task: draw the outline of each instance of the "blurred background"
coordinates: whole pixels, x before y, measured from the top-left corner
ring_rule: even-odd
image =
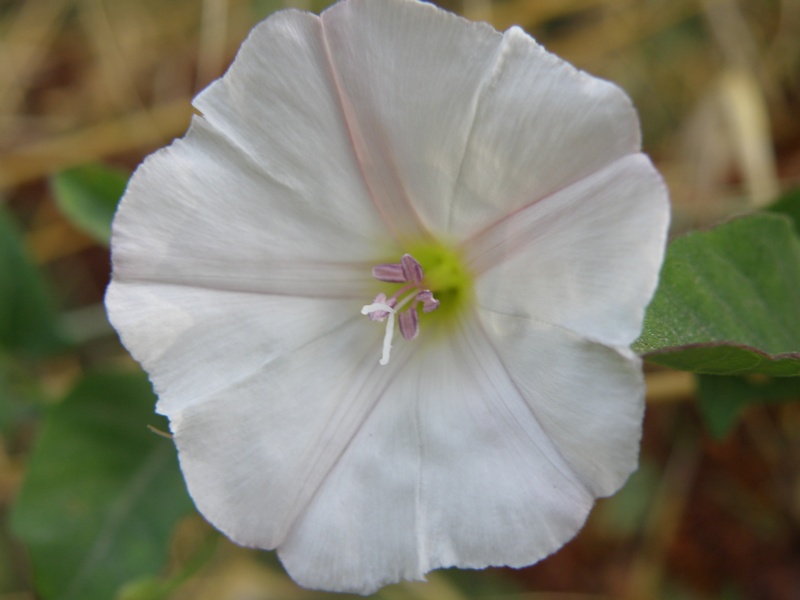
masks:
[[[343,598],[299,589],[286,576],[273,554],[239,549],[220,537],[193,512],[176,467],[171,443],[156,434],[167,426],[153,414],[150,388],[109,327],[101,301],[109,274],[107,223],[128,175],[147,154],[185,133],[192,112],[191,97],[226,70],[252,25],[285,5],[320,12],[328,3],[306,0],[0,0],[0,600],[82,598],[241,600]],[[733,396],[723,414],[703,403],[704,383],[688,374],[648,367],[648,405],[640,469],[616,497],[600,501],[583,531],[557,554],[528,569],[433,573],[428,584],[391,585],[375,597],[389,599],[497,599],[800,598],[800,403],[766,402],[743,409]],[[800,0],[445,0],[441,6],[502,30],[517,24],[565,59],[628,90],[640,112],[645,147],[669,182],[673,203],[673,235],[699,228],[763,206],[800,184]]]

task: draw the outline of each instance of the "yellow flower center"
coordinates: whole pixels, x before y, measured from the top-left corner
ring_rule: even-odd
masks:
[[[421,315],[421,323],[428,325],[434,323],[450,323],[469,306],[473,296],[472,277],[466,268],[458,251],[453,248],[434,242],[423,242],[410,245],[408,251],[420,264],[424,270],[423,287],[431,291],[440,304],[439,308],[434,312]]]

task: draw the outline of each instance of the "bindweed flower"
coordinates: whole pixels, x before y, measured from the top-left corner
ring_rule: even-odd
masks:
[[[318,16],[296,11],[278,12],[253,30],[227,74],[194,99],[199,112],[185,137],[149,157],[133,176],[113,224],[113,277],[106,299],[109,315],[126,347],[148,372],[159,397],[157,411],[168,416],[190,494],[206,519],[239,544],[276,550],[289,573],[301,586],[366,593],[401,579],[420,579],[430,570],[447,566],[529,565],[554,552],[580,529],[595,499],[615,492],[637,465],[643,406],[641,363],[630,349],[658,279],[668,220],[667,191],[650,161],[641,153],[638,120],[630,101],[618,87],[577,70],[544,50],[517,27],[502,34],[414,0],[345,0]]]

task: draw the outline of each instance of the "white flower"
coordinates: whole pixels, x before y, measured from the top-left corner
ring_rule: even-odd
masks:
[[[303,586],[366,593],[399,579],[421,579],[428,570],[449,566],[529,565],[553,552],[578,532],[596,497],[614,493],[636,466],[643,408],[641,362],[627,347],[637,337],[662,259],[668,214],[666,187],[640,148],[639,120],[621,89],[572,68],[515,27],[502,34],[414,0],[344,0],[319,16],[295,11],[278,12],[254,29],[227,74],[195,98],[199,112],[185,138],[149,157],[133,176],[113,225],[113,280],[106,295],[109,314],[125,345],[149,373],[160,399],[156,410],[168,416],[190,493],[203,516],[238,543],[277,550],[290,575]]]

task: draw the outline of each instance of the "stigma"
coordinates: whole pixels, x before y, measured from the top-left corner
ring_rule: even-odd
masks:
[[[419,316],[418,307],[421,303],[422,312],[428,313],[437,309],[440,303],[424,285],[424,271],[419,262],[409,254],[404,254],[399,263],[387,263],[376,265],[372,270],[373,277],[380,281],[402,285],[395,293],[388,297],[383,293],[379,293],[371,303],[362,307],[361,314],[369,316],[370,320],[387,322],[379,365],[386,365],[389,361],[396,322],[404,339],[413,340],[419,334]]]

